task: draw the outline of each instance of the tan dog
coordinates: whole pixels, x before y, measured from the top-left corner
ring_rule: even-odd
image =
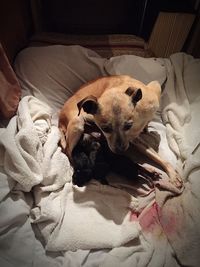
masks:
[[[59,122],[59,126],[62,135],[61,140],[61,145],[67,155],[70,157],[73,149],[76,145],[84,130],[85,121],[92,120],[100,128],[104,135],[111,150],[115,153],[124,153],[128,148],[130,143],[134,143],[140,151],[148,156],[155,161],[160,164],[162,168],[166,171],[172,183],[179,187],[181,186],[181,180],[178,174],[169,163],[160,158],[157,152],[151,148],[139,138],[139,134],[142,132],[154,115],[159,106],[161,91],[160,85],[156,80],[146,85],[139,81],[124,75],[119,75],[100,78],[87,84],[82,87],[70,98],[66,102],[60,113]]]

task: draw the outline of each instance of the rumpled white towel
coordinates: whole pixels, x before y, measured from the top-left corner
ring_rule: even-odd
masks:
[[[62,191],[54,192],[47,196],[38,189],[37,192],[36,202],[37,207],[32,210],[32,218],[34,223],[37,223],[46,241],[46,249],[52,251],[57,251],[70,250],[74,251],[78,249],[90,249],[111,248],[120,246],[134,239],[139,239],[140,227],[138,222],[134,222],[130,220],[131,210],[137,209],[138,201],[128,193],[119,189],[104,185],[94,182],[85,187],[80,188],[76,186],[72,186],[71,183],[66,183]]]
[[[2,131],[1,139],[2,153],[5,172],[13,180],[17,182],[14,190],[21,190],[27,192],[31,190],[34,192],[34,200],[35,206],[32,211],[33,222],[37,223],[46,241],[46,248],[52,251],[100,248],[108,248],[122,245],[139,236],[139,224],[135,222],[131,222],[129,217],[131,210],[137,208],[137,200],[126,192],[107,186],[102,186],[99,184],[91,185],[86,188],[81,188],[73,187],[71,182],[72,172],[67,156],[61,152],[61,148],[58,145],[60,139],[60,135],[58,127],[51,124],[51,109],[44,103],[32,96],[26,96],[20,102],[17,115],[10,122],[6,130]]]
[[[70,181],[72,172],[68,159],[61,151],[61,150],[58,146],[60,136],[58,128],[50,125],[51,113],[51,109],[44,103],[32,96],[28,96],[23,98],[20,102],[17,116],[12,118],[8,126],[1,135],[0,145],[4,147],[3,159],[4,169],[6,174],[18,183],[17,188],[27,192],[31,190],[33,186],[41,183],[45,185],[44,190],[55,190],[63,186],[66,181]],[[46,148],[45,144],[48,144],[48,148]]]
[[[200,111],[200,107],[199,103],[200,99],[199,89],[200,81],[200,59],[196,59],[191,56],[184,53],[178,53],[172,55],[169,60],[166,60],[166,67],[168,70],[168,77],[163,95],[162,96],[162,117],[165,124],[167,128],[167,135],[170,147],[176,153],[177,157],[183,161],[188,158],[188,157],[200,143],[200,127],[197,126],[200,122],[198,115]]]

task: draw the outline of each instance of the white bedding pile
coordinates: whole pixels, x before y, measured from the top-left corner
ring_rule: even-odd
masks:
[[[17,115],[10,121],[8,127],[0,129],[0,259],[0,266],[102,266],[140,266],[199,266],[200,258],[199,252],[200,240],[200,182],[199,177],[200,153],[199,149],[200,129],[197,125],[199,119],[193,114],[200,114],[199,96],[200,78],[197,74],[200,69],[200,61],[182,53],[176,54],[169,59],[144,59],[134,56],[123,56],[105,60],[89,50],[76,46],[69,47],[53,46],[25,49],[17,58],[15,67],[25,96],[20,103]],[[151,123],[151,130],[158,131],[161,136],[159,151],[161,155],[179,167],[185,180],[185,190],[179,194],[172,190],[163,189],[167,184],[164,174],[160,186],[150,181],[139,180],[139,184],[126,184],[114,177],[109,178],[113,186],[101,185],[93,180],[87,187],[79,188],[71,184],[72,169],[67,158],[62,152],[58,144],[60,139],[56,113],[65,101],[80,84],[103,75],[125,73],[146,82],[157,79],[162,83],[167,79],[162,101],[162,116],[167,128],[158,119]],[[173,152],[168,148],[168,141]]]

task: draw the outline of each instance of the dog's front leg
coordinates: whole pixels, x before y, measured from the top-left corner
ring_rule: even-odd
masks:
[[[74,117],[72,120],[69,121],[66,132],[65,133],[66,146],[65,151],[66,153],[69,157],[71,160],[71,155],[74,148],[80,139],[82,134],[83,134],[84,130],[84,119],[82,115]]]
[[[182,187],[183,182],[180,176],[170,163],[161,158],[159,154],[152,148],[143,140],[139,137],[136,139],[135,139],[133,143],[138,150],[142,153],[149,157],[149,158],[155,162],[160,165],[167,174],[169,178],[171,183],[175,185],[175,186],[179,188]]]

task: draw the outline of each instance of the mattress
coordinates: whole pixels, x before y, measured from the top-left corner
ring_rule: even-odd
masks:
[[[77,45],[44,45],[32,46],[22,50],[15,60],[15,72],[22,89],[22,98],[19,104],[17,114],[10,121],[7,127],[0,129],[0,167],[1,184],[0,189],[0,210],[2,215],[0,221],[0,260],[1,266],[84,266],[145,266],[199,266],[199,253],[200,235],[199,230],[200,212],[199,199],[200,193],[199,170],[199,138],[198,115],[200,97],[198,88],[200,84],[199,72],[200,60],[183,53],[177,53],[168,58],[146,58],[135,55],[122,55],[110,57],[102,57],[92,49]],[[74,186],[71,181],[73,170],[68,159],[59,146],[60,134],[57,126],[59,110],[67,99],[84,83],[99,77],[120,74],[127,74],[145,83],[155,80],[159,81],[163,89],[160,109],[149,126],[149,133],[144,136],[152,146],[158,145],[159,154],[173,165],[180,173],[184,181],[183,191],[178,191],[168,184],[166,174],[151,162],[142,159],[144,163],[158,170],[162,175],[159,183],[141,178],[127,181],[113,174],[108,177],[110,185],[103,185],[94,180],[84,187]],[[137,155],[136,151],[130,151],[130,156],[136,160],[142,155]]]

